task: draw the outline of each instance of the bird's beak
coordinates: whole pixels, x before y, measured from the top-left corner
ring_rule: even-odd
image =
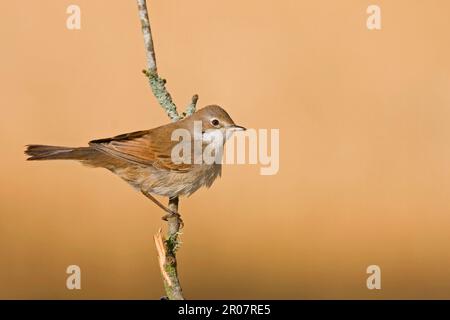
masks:
[[[228,127],[234,131],[243,131],[247,130],[246,128],[238,125],[230,125],[232,126]]]

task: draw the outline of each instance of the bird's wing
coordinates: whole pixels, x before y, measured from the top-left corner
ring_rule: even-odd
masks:
[[[144,130],[120,135],[110,138],[94,140],[88,143],[91,147],[115,157],[134,163],[142,165],[151,166],[161,169],[180,172],[186,172],[190,170],[193,164],[186,164],[182,163],[178,164],[173,163],[171,159],[171,151],[174,144],[170,141],[162,141],[149,130]]]

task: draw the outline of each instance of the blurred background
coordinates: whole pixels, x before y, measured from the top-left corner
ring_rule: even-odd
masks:
[[[268,0],[226,1],[190,0],[148,0],[160,76],[168,79],[168,88],[182,110],[195,92],[200,95],[199,106],[216,103],[224,106],[236,122],[250,128],[280,128],[280,171],[274,176],[260,176],[258,165],[228,165],[215,185],[179,202],[185,225],[178,257],[180,278],[187,299],[244,299],[450,298],[450,128],[448,124],[450,115],[450,1],[376,1],[382,13],[382,31],[370,31],[366,28],[367,8],[373,1],[353,0],[331,1]],[[41,0],[0,2],[1,67],[0,124],[1,163],[0,170],[0,298],[43,299],[157,299],[164,294],[152,236],[162,225],[161,210],[114,175],[102,169],[88,169],[75,162],[26,162],[22,151],[28,143],[82,146],[92,139],[155,127],[168,122],[167,116],[157,104],[142,73],[146,61],[136,1]],[[66,290],[66,268],[73,263],[82,267],[81,290]],[[66,29],[66,8],[72,3],[81,7],[81,30]],[[373,264],[381,266],[381,290],[366,289],[366,267]]]

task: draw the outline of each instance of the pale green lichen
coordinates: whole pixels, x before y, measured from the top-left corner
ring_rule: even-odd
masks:
[[[175,254],[179,248],[180,248],[182,243],[179,239],[179,235],[181,235],[181,232],[177,232],[177,233],[170,235],[168,239],[165,241],[167,249],[169,253]]]
[[[166,80],[160,77],[155,70],[143,70],[143,72],[147,77],[149,79],[149,83],[153,93],[161,107],[163,108],[168,115],[172,121],[176,121],[180,120],[185,117],[193,114],[196,110],[196,104],[198,100],[198,95],[193,95],[191,102],[187,107],[185,112],[180,116],[170,94],[167,90],[165,86],[166,84]]]
[[[162,78],[154,71],[143,70],[144,74],[148,77],[151,88],[154,95],[163,109],[164,109],[172,121],[177,121],[181,119],[177,111],[176,105],[173,102],[171,96],[167,90],[165,86],[166,80]]]

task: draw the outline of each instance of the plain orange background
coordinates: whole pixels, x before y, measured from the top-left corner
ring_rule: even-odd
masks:
[[[200,106],[215,103],[224,106],[237,123],[252,128],[280,128],[280,172],[274,176],[260,176],[258,165],[225,166],[222,177],[208,190],[203,189],[188,199],[181,199],[180,209],[186,225],[179,257],[179,271],[186,298],[287,298],[291,299],[332,298],[450,298],[450,127],[448,123],[450,115],[450,4],[447,0],[423,1],[416,0],[376,1],[382,10],[382,31],[368,31],[366,9],[373,1],[354,0],[330,1],[271,0],[221,1],[197,0],[148,0],[159,70],[181,110],[197,92]],[[155,127],[169,121],[157,104],[141,71],[146,65],[136,1],[43,0],[39,1],[2,1],[0,5],[1,67],[0,168],[0,298],[121,298],[156,299],[164,295],[152,236],[162,224],[160,209],[106,170],[86,168],[74,162],[26,162],[23,153],[25,143],[83,146],[91,139]],[[72,263],[82,267],[82,291],[67,291],[65,268]],[[81,6],[82,30],[72,32],[66,28],[66,8],[70,3]],[[382,290],[372,292],[366,288],[366,268],[373,263],[382,269]]]

